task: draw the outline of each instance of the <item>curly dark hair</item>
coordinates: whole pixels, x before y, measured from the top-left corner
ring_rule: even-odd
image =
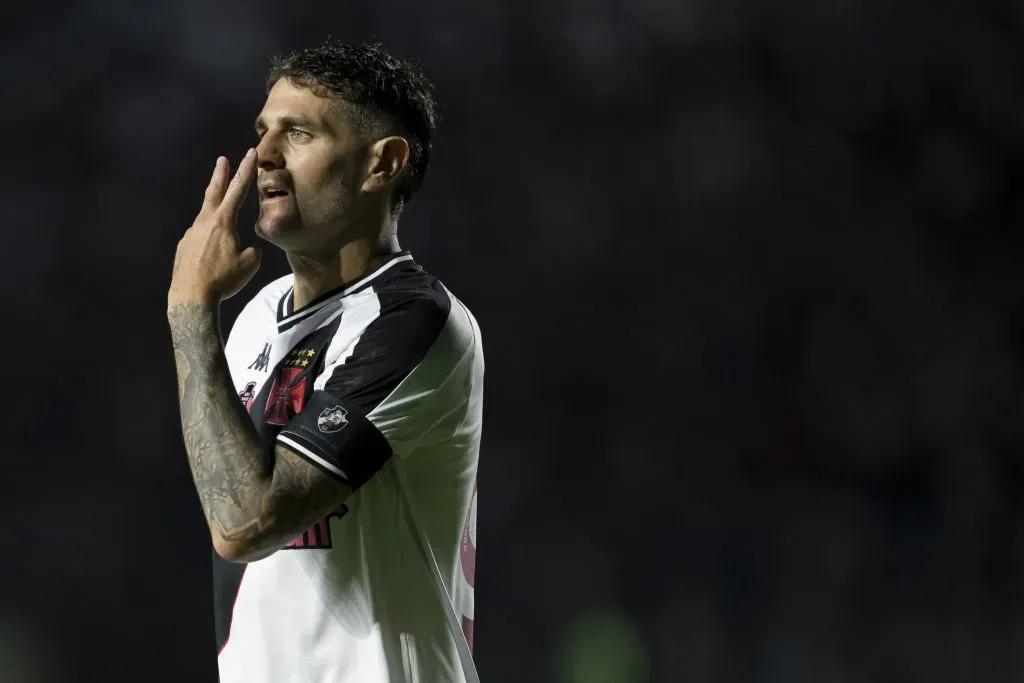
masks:
[[[433,86],[415,63],[390,55],[380,44],[348,44],[329,39],[320,45],[273,57],[267,77],[267,92],[282,78],[310,89],[322,96],[335,96],[354,106],[347,107],[354,124],[365,134],[384,134],[397,128],[403,131],[410,147],[410,156],[406,172],[400,180],[393,201],[393,208],[398,213],[422,184],[431,157],[431,139],[436,123],[436,106],[433,96]]]

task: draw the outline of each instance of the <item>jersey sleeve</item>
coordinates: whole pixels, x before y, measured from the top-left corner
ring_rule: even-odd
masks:
[[[459,384],[460,368],[473,347],[472,331],[464,335],[453,320],[451,298],[443,291],[440,296],[403,299],[387,307],[383,300],[379,315],[337,361],[325,368],[307,405],[279,432],[278,441],[346,484],[358,489],[393,455],[406,456],[412,453],[426,434],[465,400],[465,392]]]

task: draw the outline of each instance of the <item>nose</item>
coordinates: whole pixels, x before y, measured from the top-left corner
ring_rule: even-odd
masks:
[[[284,158],[276,136],[268,132],[261,139],[256,148],[258,163],[258,168],[262,170],[272,170],[284,167]]]

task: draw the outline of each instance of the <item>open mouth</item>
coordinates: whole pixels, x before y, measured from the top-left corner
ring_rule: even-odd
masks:
[[[289,193],[284,190],[267,190],[264,194],[264,199],[270,199],[287,196]]]

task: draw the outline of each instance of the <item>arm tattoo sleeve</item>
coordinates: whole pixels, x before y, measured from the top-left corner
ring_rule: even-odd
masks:
[[[234,390],[219,333],[216,307],[190,303],[173,306],[168,312],[178,376],[179,400],[184,441],[194,480],[212,535],[242,551],[241,557],[248,561],[262,557],[291,540],[351,493],[351,489],[340,484],[297,455],[278,445],[270,453],[268,444],[263,443]]]
[[[272,463],[267,460],[265,447],[234,391],[219,332],[216,307],[197,303],[173,305],[168,311],[178,377],[179,398],[183,438],[197,491],[212,532],[228,542],[248,540],[259,534],[271,521],[267,512],[269,485],[272,479]]]

